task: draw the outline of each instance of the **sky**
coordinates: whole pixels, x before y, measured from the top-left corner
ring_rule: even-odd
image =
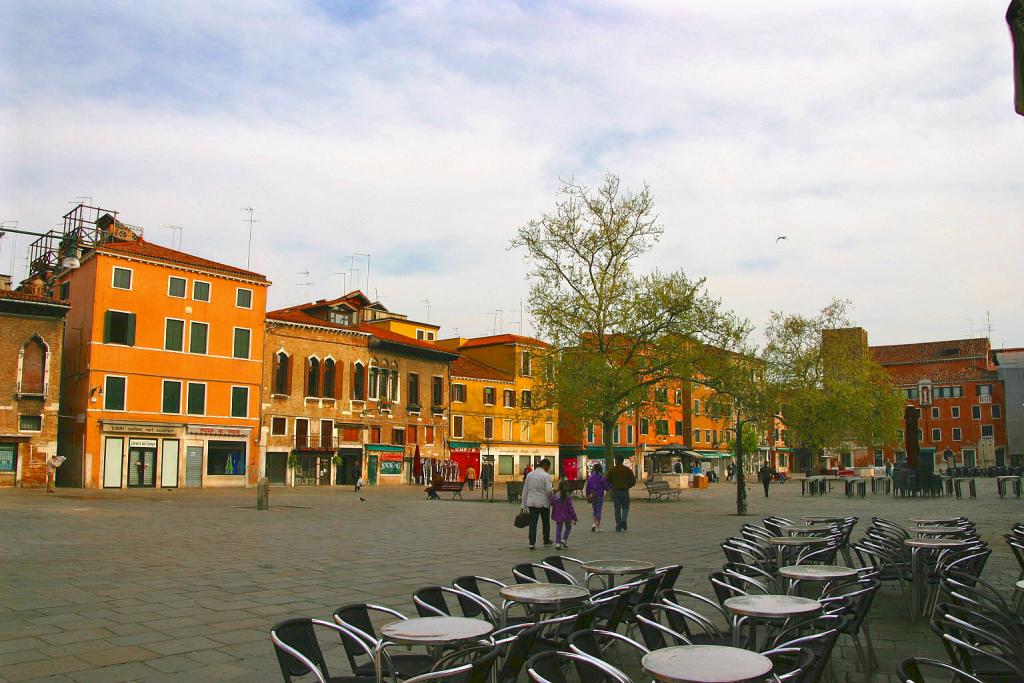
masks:
[[[723,3],[718,0],[522,2],[167,1],[146,3],[0,0],[0,219],[31,231],[55,228],[79,196],[120,212],[121,220],[144,227],[146,239],[170,246],[178,224],[183,251],[245,267],[249,230],[242,207],[253,207],[252,268],[271,278],[271,308],[337,295],[358,285],[392,310],[442,325],[442,336],[532,331],[529,316],[519,317],[529,291],[523,254],[507,248],[518,227],[553,207],[561,178],[594,186],[610,171],[630,189],[649,183],[665,233],[660,243],[637,264],[639,269],[684,270],[733,310],[761,327],[772,311],[812,314],[835,297],[852,300],[852,317],[876,344],[963,338],[991,326],[995,346],[1024,346],[1024,118],[1013,114],[1010,38],[1003,18],[1007,0],[875,1],[788,0],[784,3]],[[28,238],[0,240],[0,271],[22,276]]]

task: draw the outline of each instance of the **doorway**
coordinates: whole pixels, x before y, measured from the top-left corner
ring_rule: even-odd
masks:
[[[271,485],[285,485],[286,481],[287,463],[287,452],[267,452],[266,475]]]
[[[155,487],[156,460],[156,447],[130,446],[128,460],[128,487]]]
[[[378,463],[379,455],[372,454],[367,456],[367,483],[370,485],[376,485],[378,477]]]
[[[294,477],[294,486],[306,486],[329,485],[332,453],[298,453]]]
[[[188,446],[186,453],[186,487],[202,487],[203,458],[203,448],[200,446]]]

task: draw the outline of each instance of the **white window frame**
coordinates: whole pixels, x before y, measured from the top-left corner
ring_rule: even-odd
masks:
[[[700,399],[694,399],[693,404],[693,414],[699,416],[700,412],[701,403]]]
[[[982,424],[980,429],[979,434],[982,438],[994,438],[994,425],[990,424]],[[991,435],[985,435],[984,432],[986,427],[991,430]]]
[[[464,438],[464,416],[460,415],[452,415],[452,423],[451,427],[452,431],[452,438],[457,439]],[[459,428],[455,428],[457,424]]]
[[[532,377],[532,352],[528,350],[524,350],[521,352],[520,367],[520,375],[526,377]]]
[[[496,387],[492,386],[483,386],[483,405],[488,406],[495,406],[496,404],[497,396]],[[488,390],[491,392],[492,399],[489,403],[487,400]]]
[[[979,420],[980,422],[981,416],[981,408],[980,404],[976,404],[971,406],[971,410],[972,420]]]
[[[993,402],[990,406],[991,413],[991,417],[993,420],[1002,419],[1002,413],[1000,404]]]
[[[104,376],[103,390],[104,394],[103,403],[103,410],[106,412],[127,412],[128,398],[128,378],[126,375],[108,374]],[[119,378],[124,380],[124,398],[123,407],[120,409],[112,409],[106,407],[106,400],[108,378]]]
[[[511,441],[513,432],[513,421],[510,419],[503,419],[502,439],[506,441]]]
[[[931,430],[931,439],[933,443],[938,443],[942,441],[941,432],[941,428],[933,427]]]
[[[247,419],[251,416],[249,414],[250,406],[251,392],[249,386],[241,385],[232,385],[230,388],[228,414],[229,418],[236,419]],[[246,393],[245,406],[245,415],[241,416],[237,416],[233,414],[234,402],[234,389],[244,389]]]
[[[181,415],[185,406],[183,398],[185,383],[183,380],[171,379],[165,379],[167,378],[161,380],[161,393],[160,397],[161,405],[161,414],[172,415]],[[163,400],[164,398],[164,387],[169,382],[178,383],[179,403],[179,410],[176,412],[168,412],[164,410]]]
[[[960,418],[960,407],[958,406],[951,406],[951,418],[956,419]]]
[[[270,421],[269,430],[270,436],[288,436],[288,420],[286,416],[270,416]],[[275,419],[279,419],[283,421],[284,427],[283,433],[274,433],[274,423]]]
[[[179,276],[171,275],[168,276],[167,295],[172,298],[186,299],[188,295],[188,279]],[[171,282],[178,279],[184,283],[184,290],[182,295],[178,296],[171,293]]]
[[[208,386],[207,382],[203,382],[187,381],[185,388],[184,414],[190,416],[204,416],[208,414]],[[203,413],[195,413],[189,412],[189,388],[194,385],[203,386]]]
[[[554,443],[554,422],[550,421],[544,422],[544,427],[545,443]]]
[[[485,440],[494,440],[494,417],[485,416],[483,419],[483,436]]]
[[[419,340],[425,340],[426,338],[426,330],[416,328],[416,339]]]
[[[939,406],[932,406],[931,411],[931,419],[941,419],[941,410]]]
[[[434,341],[435,339],[435,333],[432,331],[428,331],[427,336],[427,340],[430,341]]]
[[[514,389],[503,389],[502,400],[502,407],[510,408],[515,407],[516,393]],[[496,405],[494,404],[488,404],[491,405]],[[495,398],[496,401],[496,395]]]
[[[530,422],[527,420],[522,420],[520,423],[520,440],[524,442],[530,442]]]
[[[962,440],[962,433],[961,428],[955,426],[952,430],[952,441],[958,442]]]
[[[451,400],[452,403],[464,403],[466,394],[466,385],[463,383],[455,382],[452,383]],[[453,388],[457,386],[462,387],[461,392],[463,398],[456,399],[456,395],[460,392],[455,391]],[[431,391],[431,398],[433,401],[433,384],[432,382]]]
[[[18,413],[18,432],[23,433],[42,433],[45,419],[44,414],[37,415]],[[21,426],[21,417],[38,417],[40,421],[40,425],[38,430],[34,429],[23,429]],[[14,472],[18,470],[17,462],[18,458],[17,442],[16,444],[15,459],[16,463]]]
[[[134,269],[122,266],[113,266],[111,278],[111,288],[123,291],[133,291],[134,283]],[[115,284],[116,276],[118,270],[129,272],[129,287],[125,288],[116,286]]]
[[[187,353],[195,355],[209,355],[210,329],[210,323],[202,321],[191,320],[188,325],[188,332]],[[195,325],[205,325],[206,329],[206,333],[205,346],[203,352],[198,352],[192,351],[191,347],[193,327]]]
[[[197,302],[206,303],[212,303],[212,282],[198,279],[194,279],[192,282],[192,300]],[[206,284],[208,287],[208,298],[204,300],[196,298],[196,284]]]
[[[634,443],[634,425],[630,424],[627,427],[626,436],[627,434],[627,440],[626,442],[628,446]]]
[[[185,349],[187,348],[187,339],[188,325],[186,320],[177,318],[165,317],[165,325],[163,347],[163,351],[178,353],[185,353]],[[171,349],[167,348],[167,322],[172,321],[182,322],[181,342],[182,348],[180,349]]]
[[[232,345],[231,356],[233,359],[246,360],[252,359],[252,347],[253,331],[251,328],[239,327],[233,327],[232,338]],[[235,336],[238,330],[246,330],[249,334],[246,355],[243,357],[238,357],[234,355],[235,351]],[[335,373],[337,370],[335,366]]]
[[[252,310],[253,307],[254,293],[253,289],[240,287],[236,287],[236,295],[235,304],[236,308],[248,310]],[[248,292],[249,294],[249,306],[245,306],[239,305],[238,300],[239,293],[243,291]]]
[[[694,429],[693,439],[694,443],[702,443],[702,430],[698,429]]]

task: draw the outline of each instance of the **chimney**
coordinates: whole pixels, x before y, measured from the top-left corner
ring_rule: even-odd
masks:
[[[11,275],[0,275],[0,291],[11,291],[12,287],[13,280]]]

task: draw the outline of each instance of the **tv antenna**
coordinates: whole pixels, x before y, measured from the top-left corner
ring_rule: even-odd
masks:
[[[178,225],[168,224],[162,224],[161,227],[172,231],[171,247],[180,251],[181,245],[181,241],[182,227]],[[175,237],[177,237],[177,246],[175,246]]]
[[[348,273],[343,271],[338,272],[332,272],[332,275],[338,276],[342,276],[342,289],[341,293],[346,294],[348,290],[346,285]]]
[[[354,252],[354,256],[362,256],[366,258],[367,265],[366,276],[366,288],[367,292],[369,291],[370,271],[371,255],[368,253],[364,253]]]
[[[974,338],[974,332],[973,319],[968,317],[967,321],[969,322],[970,328],[970,334],[969,338]]]
[[[986,311],[986,326],[987,338],[991,344],[992,332],[996,329],[992,327],[991,320],[990,311]]]
[[[86,204],[90,206],[93,204],[93,196],[75,196],[75,201],[68,202],[74,204]],[[82,200],[88,200],[86,201]]]
[[[249,224],[248,233],[247,267],[248,270],[251,266],[251,252],[253,224],[261,221],[254,219],[254,208],[250,206],[240,209],[242,212],[246,212],[249,215],[241,220]]]
[[[422,300],[425,305],[426,309],[426,322],[430,322],[430,302],[429,298],[425,298]]]
[[[311,294],[309,288],[316,283],[309,281],[310,272],[307,270],[297,272],[298,275],[302,275],[307,280],[304,282],[300,282],[296,283],[296,286],[306,287],[306,294],[307,298],[311,298]]]

